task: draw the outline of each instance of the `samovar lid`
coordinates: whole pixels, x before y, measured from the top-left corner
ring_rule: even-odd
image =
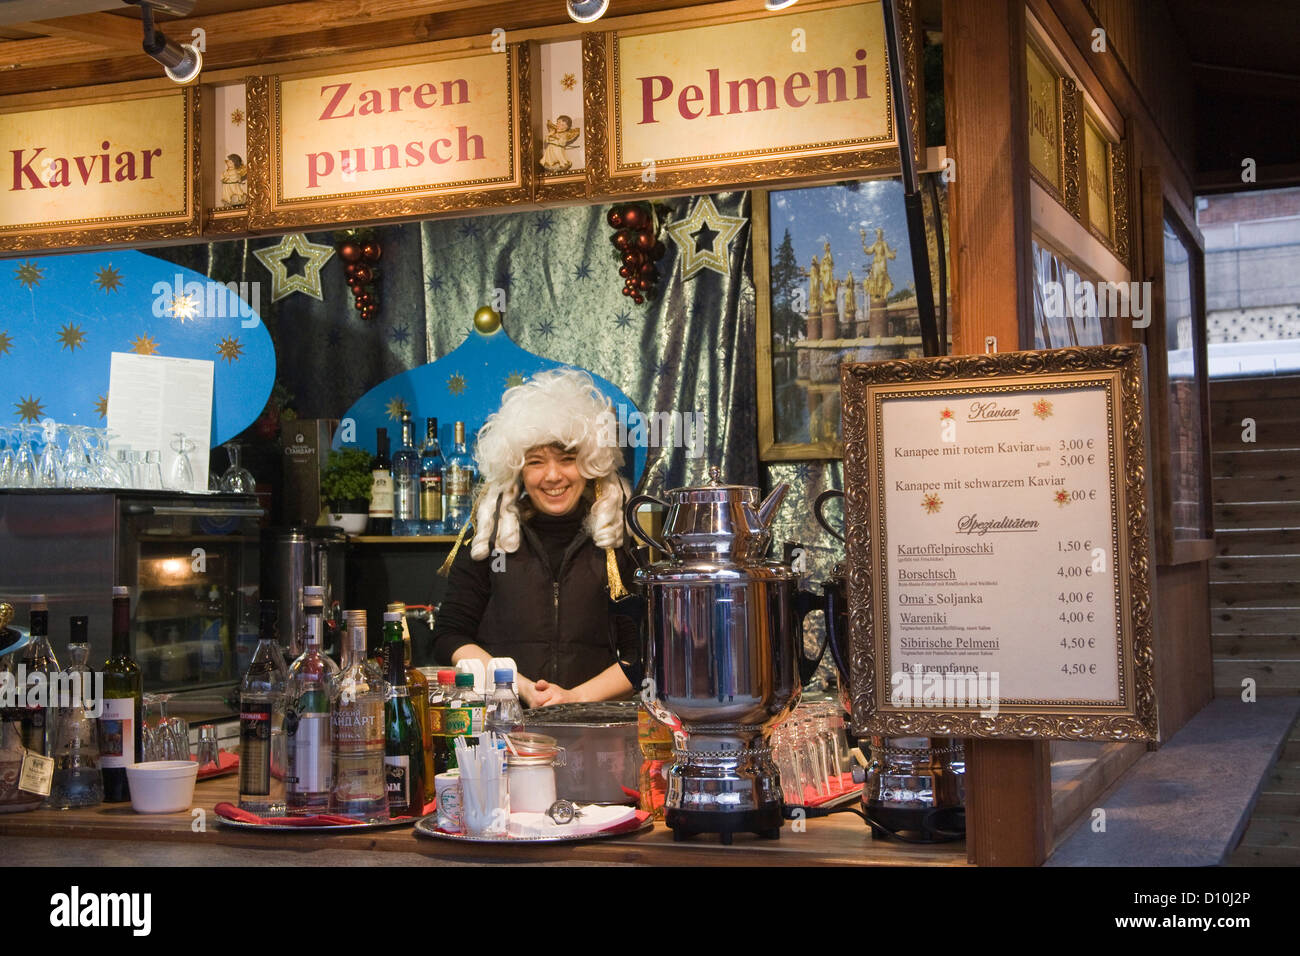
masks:
[[[667,493],[672,503],[691,502],[725,502],[737,500],[744,500],[751,503],[757,501],[759,489],[753,486],[726,484],[722,482],[720,468],[714,464],[708,468],[709,480],[707,484],[699,486],[685,486],[669,490]]]

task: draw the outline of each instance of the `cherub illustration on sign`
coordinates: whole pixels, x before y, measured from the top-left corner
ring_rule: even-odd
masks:
[[[581,129],[573,127],[573,120],[567,115],[559,115],[554,122],[547,121],[548,134],[540,164],[547,172],[552,174],[565,172],[572,168],[573,163],[568,157],[566,152],[576,141],[581,134]]]
[[[226,158],[224,171],[221,179],[222,187],[222,203],[227,206],[244,206],[247,201],[247,168],[239,155],[232,153]]]

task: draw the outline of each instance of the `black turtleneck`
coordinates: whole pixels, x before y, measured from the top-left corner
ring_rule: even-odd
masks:
[[[547,561],[554,576],[558,577],[565,552],[580,531],[589,509],[586,502],[580,500],[579,505],[567,514],[558,516],[537,512],[527,522],[544,547]]]

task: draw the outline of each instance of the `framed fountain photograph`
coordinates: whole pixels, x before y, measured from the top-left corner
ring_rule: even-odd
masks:
[[[843,458],[840,399],[840,365],[922,355],[922,341],[901,181],[895,179],[877,179],[754,193],[754,281],[758,291],[757,332],[760,460],[769,461]],[[946,340],[949,287],[946,272],[946,186],[935,173],[921,176],[928,245],[941,336]]]

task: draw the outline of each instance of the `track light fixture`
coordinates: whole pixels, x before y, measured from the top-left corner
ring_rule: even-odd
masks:
[[[124,0],[140,6],[143,35],[143,51],[163,66],[165,74],[176,83],[184,85],[196,80],[202,68],[202,54],[194,44],[180,44],[168,39],[154,26],[153,17],[154,9],[180,16],[187,16],[193,10],[194,0]]]
[[[609,5],[609,0],[566,0],[566,6],[568,14],[574,21],[582,23],[594,22],[605,14]]]

